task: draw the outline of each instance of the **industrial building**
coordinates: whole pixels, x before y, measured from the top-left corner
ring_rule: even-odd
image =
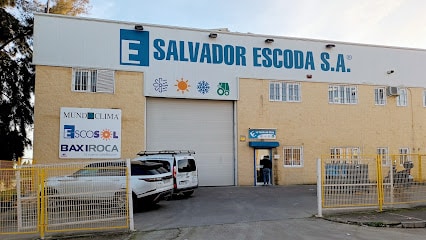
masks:
[[[336,159],[349,155],[355,160],[360,154],[405,154],[426,152],[426,82],[423,75],[426,65],[426,50],[309,39],[233,32],[222,29],[198,29],[142,23],[123,22],[48,14],[35,14],[33,62],[36,66],[33,158],[38,163],[59,163],[73,161],[91,161],[105,159],[133,158],[141,150],[189,149],[196,151],[200,186],[257,185],[261,182],[259,160],[267,154],[273,160],[272,178],[275,185],[308,184],[316,182],[316,159],[325,154],[332,154]]]

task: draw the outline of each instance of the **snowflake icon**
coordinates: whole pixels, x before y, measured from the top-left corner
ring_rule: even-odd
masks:
[[[197,88],[198,92],[199,92],[204,95],[204,94],[208,93],[210,88],[210,84],[207,82],[203,80],[199,82],[198,81]]]
[[[160,78],[156,78],[158,79],[155,79],[153,84],[155,91],[162,93],[163,92],[167,91],[168,84],[166,79]]]

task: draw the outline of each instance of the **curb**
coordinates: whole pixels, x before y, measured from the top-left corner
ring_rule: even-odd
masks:
[[[419,207],[407,208],[395,208],[389,209],[382,211],[371,210],[361,211],[353,211],[349,212],[343,211],[328,214],[322,218],[333,222],[340,223],[349,224],[361,226],[378,227],[399,228],[426,228],[426,206],[417,206]]]
[[[395,228],[401,226],[401,223],[387,223],[374,221],[370,222],[361,222],[357,221],[345,220],[331,218],[323,217],[324,220],[330,221],[332,222],[345,224],[352,225],[364,226],[373,227],[382,227]]]
[[[362,226],[375,227],[379,227],[384,228],[382,227],[393,228],[426,228],[426,221],[393,221],[395,222],[379,220],[375,221],[362,221],[350,220],[346,220],[339,218],[327,217],[323,217],[324,220],[330,221],[332,222],[345,224]]]
[[[426,228],[426,221],[416,221],[412,222],[401,222],[401,227],[404,228]]]

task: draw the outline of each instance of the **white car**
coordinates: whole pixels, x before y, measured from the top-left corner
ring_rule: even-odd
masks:
[[[164,168],[168,170],[173,173],[173,183],[174,187],[173,191],[173,195],[181,194],[187,197],[191,196],[198,187],[199,186],[198,173],[195,157],[195,152],[191,150],[162,150],[160,151],[142,151],[137,154],[140,155],[132,160],[135,161],[147,162],[156,163],[162,163]]]
[[[102,162],[92,163],[68,176],[52,177],[47,179],[45,183],[46,194],[50,199],[70,200],[111,201],[122,207],[126,205],[126,168],[124,162],[114,161],[109,162]],[[147,162],[133,161],[131,164],[131,175],[130,179],[134,210],[140,210],[143,205],[156,203],[171,195],[173,188],[173,184],[172,173],[163,168],[162,164]]]

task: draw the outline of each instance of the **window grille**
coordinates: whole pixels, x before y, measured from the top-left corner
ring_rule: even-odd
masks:
[[[114,75],[114,71],[110,70],[90,69],[83,69],[77,68],[73,70],[72,87],[72,91],[81,92],[90,92],[94,93],[97,92],[110,93],[114,93],[114,88],[115,82]]]
[[[380,147],[378,148],[377,149],[377,154],[380,158],[382,162],[382,165],[387,166],[391,165],[390,164],[390,161],[388,153],[388,148],[386,147]]]
[[[269,100],[272,101],[296,102],[300,102],[301,100],[301,87],[300,83],[290,82],[270,82],[269,87]]]
[[[397,97],[397,106],[407,106],[407,89],[403,88],[400,88],[400,93]]]
[[[299,167],[303,166],[303,147],[291,146],[286,146],[282,148],[284,149],[283,150],[284,166],[287,167]]]
[[[381,88],[376,88],[375,91],[375,105],[386,105],[386,89],[383,87],[379,87]]]
[[[423,106],[426,107],[426,88],[423,92]]]
[[[329,103],[336,104],[357,104],[358,102],[358,97],[357,88],[356,86],[336,85],[330,85],[328,90],[329,96]]]
[[[399,151],[399,164],[402,165],[406,162],[409,162],[411,160],[409,154],[409,148],[400,148]]]
[[[334,147],[330,148],[330,156],[333,161],[333,163],[358,163],[358,161],[360,153],[360,148],[358,147]]]

